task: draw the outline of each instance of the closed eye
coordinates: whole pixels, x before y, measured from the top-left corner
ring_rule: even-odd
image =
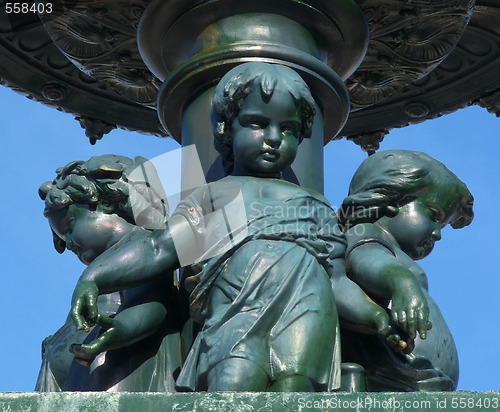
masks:
[[[67,234],[72,234],[75,222],[76,222],[76,218],[74,217],[72,217],[67,220],[68,227],[67,225]]]
[[[444,219],[444,212],[439,208],[433,207],[429,207],[430,214],[431,218],[432,221],[437,222],[442,222]]]

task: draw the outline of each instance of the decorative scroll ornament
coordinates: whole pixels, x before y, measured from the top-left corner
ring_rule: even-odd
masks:
[[[4,1],[0,3],[0,83],[25,96],[61,111],[70,113],[74,116],[101,120],[120,128],[165,137],[165,132],[159,123],[154,107],[145,106],[125,97],[114,90],[110,86],[87,75],[77,68],[54,44],[37,14],[32,13],[7,14]]]
[[[498,117],[500,117],[500,89],[497,89],[496,91],[486,96],[484,96],[477,101],[476,104],[484,108],[489,112],[496,115]]]
[[[381,130],[376,132],[350,136],[346,137],[352,141],[356,144],[361,147],[362,150],[370,155],[374,154],[380,147],[380,143],[382,142],[384,138],[389,132],[388,130]]]
[[[439,55],[445,57],[465,26],[471,10],[469,1],[462,0],[418,0],[409,2],[372,0],[359,0],[359,4],[369,22],[371,38],[365,60],[347,83],[352,99],[352,110],[348,122],[338,137],[368,134],[434,118],[472,104],[477,104],[494,113],[498,113],[496,93],[500,88],[498,69],[500,62],[500,0],[477,0],[471,20],[454,50],[443,60]],[[158,85],[140,59],[136,44],[129,40],[137,35],[135,26],[148,0],[129,0],[125,2],[56,0],[52,16],[44,15],[45,28],[36,14],[17,15],[5,13],[5,3],[0,3],[0,75],[5,85],[31,98],[77,116],[103,120],[122,128],[162,136],[166,134],[159,123],[154,105],[154,96]],[[52,24],[65,45],[77,48],[65,55],[59,51],[47,33]],[[64,10],[74,7],[77,13],[66,22],[52,23]],[[54,82],[68,89],[65,94],[50,89],[41,90]],[[70,55],[84,72],[80,71],[66,57]],[[418,102],[427,106],[426,111],[415,107]],[[175,1],[177,5],[184,7],[185,1]],[[96,15],[86,17],[84,10]]]
[[[61,0],[54,3],[53,13],[42,16],[46,28],[53,40],[66,57],[84,73],[108,85],[120,94],[138,103],[154,107],[159,86],[159,82],[143,63],[136,45],[137,25],[148,1],[134,0],[122,1],[118,2],[109,0],[97,2],[93,0]]]
[[[49,82],[41,89],[41,93],[43,97],[49,101],[53,102],[57,102],[63,100],[67,93],[67,89],[64,85],[54,82]]]
[[[76,119],[80,124],[83,129],[85,129],[85,135],[89,138],[89,142],[93,145],[99,140],[106,134],[112,130],[116,128],[116,126],[97,119],[93,119],[81,117],[76,117]]]
[[[425,76],[402,88],[384,100],[373,105],[352,112],[348,121],[341,134],[347,136],[370,133],[380,130],[405,126],[441,116],[471,105],[476,104],[495,114],[499,112],[500,102],[500,78],[497,73],[500,61],[500,0],[478,0],[471,19],[459,42],[451,54],[432,71]]]
[[[358,3],[368,20],[371,36],[368,51],[362,64],[347,82],[351,98],[351,109],[354,110],[373,105],[392,95],[405,86],[423,77],[435,68],[452,52],[460,38],[472,13],[474,1],[470,0],[443,0],[435,1],[421,0],[403,3],[395,0],[363,0]]]

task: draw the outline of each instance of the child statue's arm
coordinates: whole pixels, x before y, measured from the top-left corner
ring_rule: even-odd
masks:
[[[369,334],[376,334],[385,337],[390,333],[389,318],[385,310],[370,299],[360,287],[347,276],[345,262],[345,253],[347,244],[345,236],[338,225],[335,213],[329,206],[325,213],[319,214],[322,218],[318,224],[321,228],[318,232],[318,237],[326,241],[329,252],[328,262],[329,272],[335,297],[338,312],[342,325],[347,328],[356,331]]]
[[[109,249],[92,262],[83,273],[78,282],[73,294],[72,301],[71,314],[78,328],[86,330],[95,324],[98,318],[97,301],[98,295],[137,286],[169,274],[179,266],[176,247],[190,248],[195,242],[194,236],[188,222],[181,216],[173,216],[168,223],[168,228],[146,233],[142,236],[134,237],[127,241]]]
[[[158,330],[164,323],[167,313],[166,304],[173,285],[167,277],[158,281],[151,282],[141,287],[123,291],[123,302],[115,317],[98,315],[96,322],[104,332],[91,342],[71,345],[70,351],[75,355],[75,359],[84,366],[89,366],[98,354],[107,351],[129,346],[150,336]]]
[[[370,299],[359,286],[346,276],[344,260],[340,258],[331,261],[332,271],[331,276],[333,289],[335,294],[337,307],[342,324],[349,329],[362,333],[375,334],[385,337],[389,334],[391,328],[388,323],[388,316],[385,310]]]
[[[354,248],[348,255],[347,262],[350,277],[371,295],[392,300],[391,311],[393,321],[403,330],[407,332],[410,338],[414,339],[418,333],[422,339],[426,338],[430,325],[428,321],[429,313],[428,304],[420,284],[413,273],[405,266],[384,246],[375,242],[369,242]]]
[[[98,354],[106,351],[120,348],[131,345],[149,336],[158,330],[165,318],[167,314],[165,307],[159,302],[145,302],[145,303],[126,309],[118,313],[115,317],[111,318],[106,316],[98,315],[96,323],[105,330],[100,336],[87,344],[75,344],[71,345],[70,351],[75,354],[76,359],[81,365],[88,366]]]

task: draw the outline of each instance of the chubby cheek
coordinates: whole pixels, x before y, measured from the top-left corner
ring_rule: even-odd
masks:
[[[298,142],[296,138],[292,139],[294,140],[284,140],[282,144],[283,144],[283,156],[289,163],[290,165],[295,159],[297,154],[298,146]]]
[[[412,232],[414,235],[410,242],[410,243],[407,247],[408,251],[407,253],[412,259],[417,260],[421,259],[429,255],[432,249],[426,250],[422,244],[430,239],[430,232],[423,230],[417,231]]]
[[[430,233],[425,222],[421,221],[414,221],[411,229],[411,233],[413,234],[413,243],[417,245],[424,241],[428,239]]]
[[[243,137],[239,136],[240,138],[233,140],[233,154],[235,158],[246,158],[250,155],[254,155],[255,153],[259,153],[263,145],[263,144],[258,137],[251,133],[246,133]]]
[[[413,260],[418,260],[422,259],[427,256],[428,253],[425,253],[423,249],[416,247],[417,248],[412,248],[412,250],[407,251],[406,254]]]
[[[85,265],[89,265],[98,255],[92,250],[86,250],[86,251],[79,253],[78,256],[81,262],[85,264]]]

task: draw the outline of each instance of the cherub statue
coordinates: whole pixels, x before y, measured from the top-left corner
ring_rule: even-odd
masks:
[[[461,228],[469,224],[473,217],[473,198],[466,186],[440,162],[423,153],[405,150],[390,150],[376,153],[366,159],[360,166],[352,178],[348,195],[343,202],[338,214],[341,223],[344,227],[347,241],[346,266],[349,277],[361,286],[371,298],[389,311],[398,333],[406,337],[410,347],[396,355],[376,337],[365,337],[343,332],[344,360],[358,362],[367,369],[368,390],[397,391],[436,390],[455,390],[458,379],[458,359],[452,335],[437,305],[428,292],[428,282],[426,274],[415,261],[424,258],[433,250],[435,242],[441,239],[441,229],[449,224],[454,228]]]
[[[174,301],[172,283],[167,279],[159,279],[141,286],[102,296],[99,305],[100,315],[94,320],[98,326],[86,337],[92,325],[88,323],[83,330],[77,330],[70,317],[62,328],[44,341],[44,350],[42,366],[36,387],[38,391],[84,390],[174,391],[172,371],[179,366],[174,320],[166,321],[167,307],[171,318],[175,317],[176,307],[169,306],[168,297]],[[168,215],[168,206],[159,192],[153,189],[150,180],[155,180],[155,170],[146,159],[137,157],[133,160],[123,156],[105,155],[91,158],[87,161],[74,161],[59,169],[55,180],[42,184],[38,193],[45,202],[45,214],[52,230],[55,248],[61,254],[67,249],[75,253],[82,262],[91,268],[95,259],[110,250],[128,242],[141,240],[152,228],[165,226]],[[76,360],[87,368],[80,367],[73,361],[72,351]]]
[[[248,63],[236,67],[225,75],[216,88],[213,100],[213,123],[216,147],[221,154],[227,177],[200,187],[183,199],[169,220],[167,229],[157,229],[139,242],[131,241],[97,258],[81,277],[73,295],[73,314],[80,328],[99,318],[94,302],[99,294],[159,279],[183,264],[190,263],[199,270],[185,281],[190,294],[190,316],[202,326],[183,367],[176,385],[184,390],[233,391],[298,391],[331,390],[339,387],[340,363],[337,306],[350,323],[385,337],[389,329],[388,317],[384,310],[370,300],[356,284],[347,278],[344,266],[345,238],[338,226],[334,211],[322,195],[281,179],[282,172],[293,163],[301,140],[311,135],[315,104],[308,87],[298,74],[285,66],[256,63]],[[357,310],[346,310],[351,302]]]

